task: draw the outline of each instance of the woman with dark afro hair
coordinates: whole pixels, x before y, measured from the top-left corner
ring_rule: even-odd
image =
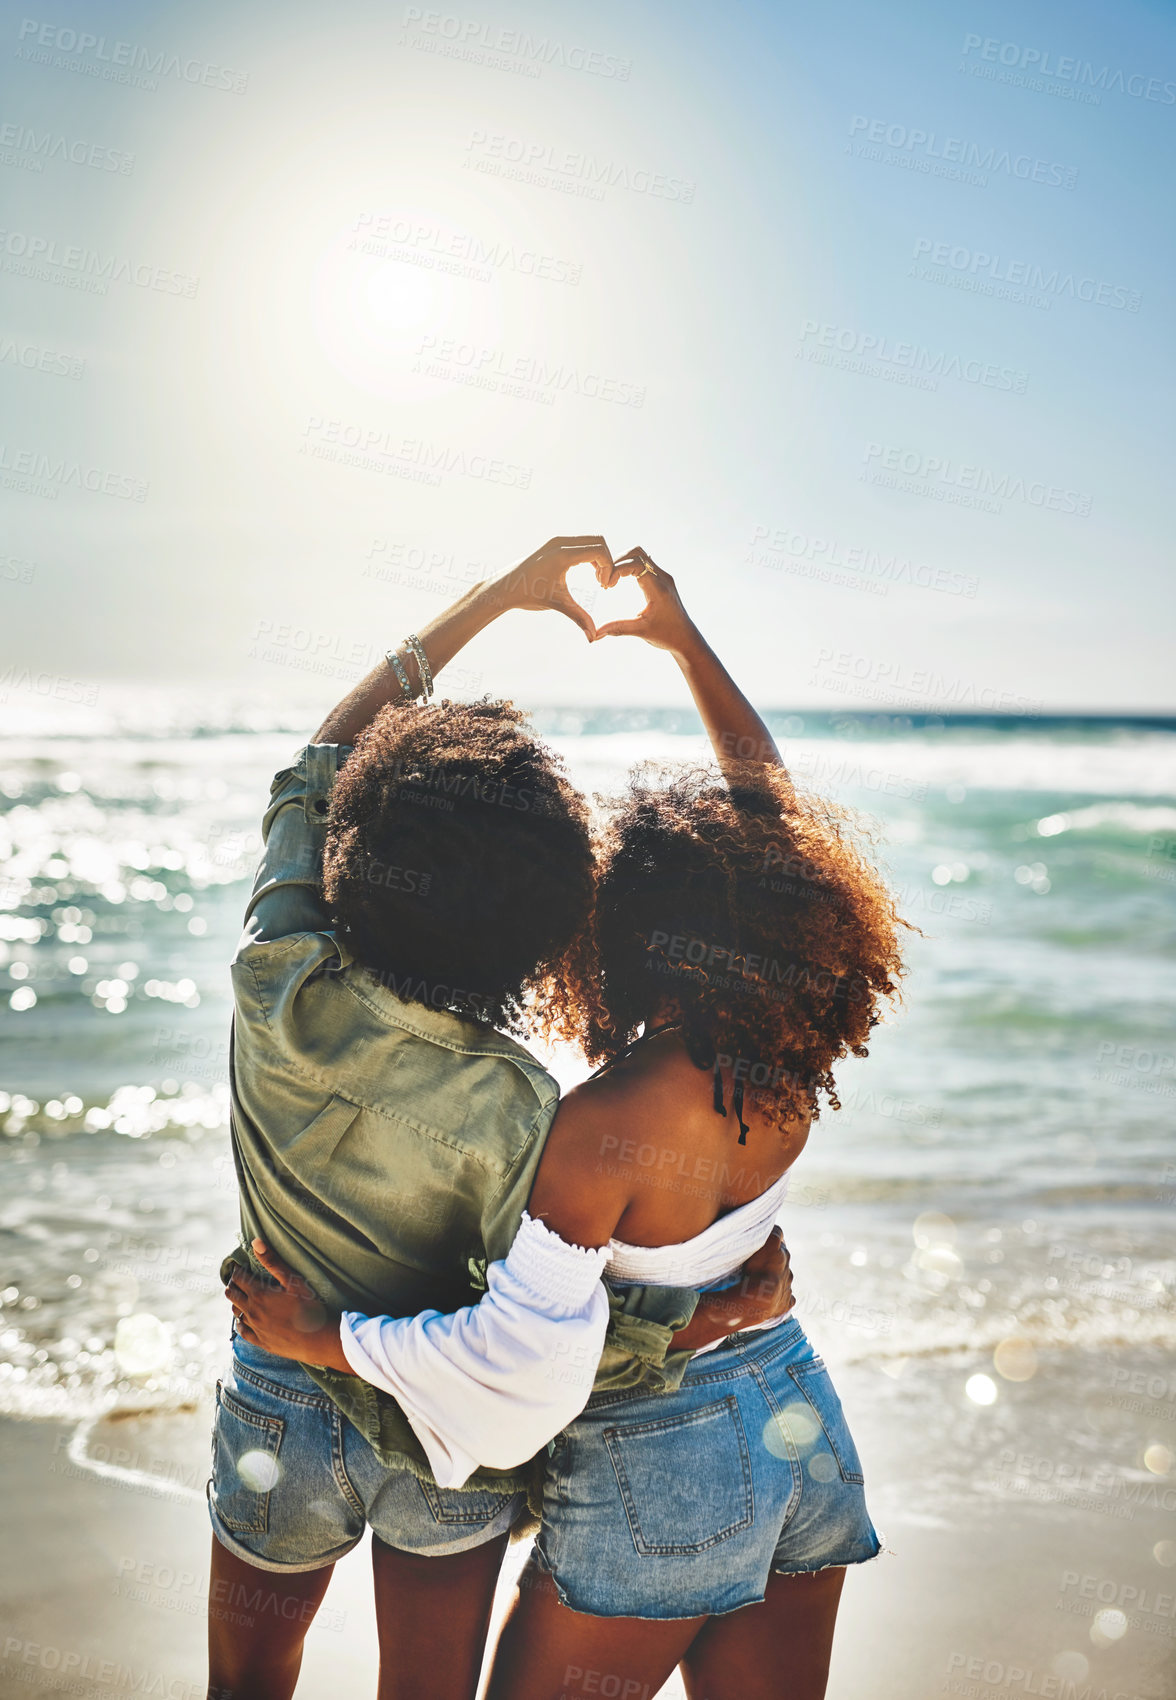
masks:
[[[343,1352],[338,1312],[459,1312],[500,1279],[523,1218],[559,1098],[558,1083],[515,1038],[540,994],[566,979],[595,895],[588,809],[558,761],[508,701],[431,701],[437,677],[469,641],[514,610],[560,616],[594,638],[594,622],[567,592],[568,567],[586,561],[611,574],[614,558],[600,535],[556,536],[506,572],[477,584],[394,648],[327,715],[315,735],[274,778],[262,821],[263,852],[231,968],[230,1126],[240,1205],[240,1238],[220,1267],[231,1293],[255,1291],[262,1253],[275,1256],[337,1313],[331,1342],[266,1349],[241,1315],[216,1401],[208,1510],[213,1530],[209,1607],[210,1693],[284,1700],[295,1691],[303,1640],[337,1561],[370,1527],[383,1700],[454,1700],[474,1693],[502,1554],[536,1475],[529,1459],[584,1402],[573,1382],[530,1416],[551,1425],[507,1464],[459,1468],[442,1459],[439,1479],[401,1401],[357,1378]],[[722,1301],[661,1284],[628,1287],[610,1303],[599,1385],[632,1385],[687,1360],[689,1346],[726,1335]],[[266,1613],[229,1613],[216,1604],[276,1585]],[[505,1317],[506,1347],[487,1339],[488,1358],[510,1356],[512,1319]]]
[[[637,618],[600,627],[597,637],[635,636],[675,656],[701,715],[719,765],[633,779],[597,840],[594,909],[571,951],[540,989],[536,1018],[551,1036],[573,1039],[599,1070],[561,1102],[516,1241],[482,1303],[454,1315],[396,1319],[349,1313],[327,1325],[354,1371],[400,1399],[442,1482],[549,1445],[532,1505],[540,1523],[536,1546],[495,1657],[490,1700],[550,1700],[592,1693],[654,1695],[678,1665],[693,1700],[822,1700],[845,1567],[875,1558],[883,1545],[866,1508],[860,1459],[827,1370],[794,1316],[786,1278],[773,1316],[746,1312],[748,1255],[773,1249],[785,1181],[826,1101],[836,1109],[835,1064],[861,1055],[902,974],[895,903],[860,847],[851,816],[796,790],[766,727],[688,617],[671,576],[637,549],[596,571],[603,587],[635,575],[647,599]],[[591,1387],[609,1312],[600,1292],[634,1282],[729,1295],[728,1333],[715,1342],[690,1323],[674,1340],[691,1356],[657,1385]],[[290,1351],[292,1299],[253,1307],[248,1323]],[[512,1311],[513,1344],[488,1353],[484,1314]],[[553,1415],[570,1382],[575,1415]]]

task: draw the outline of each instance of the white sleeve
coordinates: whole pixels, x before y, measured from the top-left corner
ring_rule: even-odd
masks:
[[[585,1249],[571,1245],[526,1212],[507,1258],[487,1266],[488,1290],[479,1302],[447,1315],[431,1309],[408,1318],[368,1317],[354,1311],[343,1312],[339,1331],[344,1354],[357,1375],[394,1396],[422,1444],[439,1487],[461,1487],[479,1465],[508,1470],[528,1460],[582,1411],[591,1392],[609,1321],[609,1302],[601,1277],[609,1248]]]

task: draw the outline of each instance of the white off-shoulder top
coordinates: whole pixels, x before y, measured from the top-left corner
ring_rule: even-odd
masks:
[[[526,1212],[507,1257],[487,1266],[487,1291],[478,1303],[447,1315],[432,1309],[407,1318],[371,1317],[349,1310],[341,1317],[340,1338],[347,1361],[357,1375],[390,1393],[400,1405],[422,1445],[439,1487],[460,1487],[479,1465],[509,1470],[530,1458],[580,1414],[590,1396],[608,1325],[609,1307],[603,1276],[615,1282],[716,1289],[734,1280],[746,1259],[764,1243],[785,1194],[786,1176],[761,1195],[723,1216],[690,1241],[654,1248],[633,1246],[614,1239],[596,1250],[573,1246]]]
[[[787,1173],[763,1193],[712,1222],[705,1230],[687,1241],[659,1247],[632,1246],[614,1238],[609,1243],[605,1273],[614,1281],[699,1288],[723,1284],[764,1242],[774,1224],[787,1189]]]

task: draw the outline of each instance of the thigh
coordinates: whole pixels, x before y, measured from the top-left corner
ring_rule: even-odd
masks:
[[[581,1696],[615,1695],[620,1700],[647,1700],[663,1686],[693,1641],[705,1619],[649,1619],[589,1616],[561,1604],[551,1579],[531,1560],[521,1578],[519,1597],[507,1621],[495,1653],[487,1700],[580,1700]]]
[[[683,1658],[683,1668],[689,1700],[824,1700],[833,1636],[845,1569],[832,1568],[804,1574],[772,1576],[763,1601],[708,1621]],[[782,1687],[781,1672],[787,1672],[786,1684]]]
[[[298,1675],[306,1633],[324,1596],[334,1568],[332,1563],[317,1569],[282,1574],[260,1569],[224,1546],[214,1534],[209,1585],[208,1635],[210,1692],[250,1696],[252,1700],[290,1700]]]
[[[475,1700],[497,1580],[509,1536],[504,1534],[471,1549],[441,1557],[398,1551],[373,1534],[372,1550],[380,1660],[379,1700]]]

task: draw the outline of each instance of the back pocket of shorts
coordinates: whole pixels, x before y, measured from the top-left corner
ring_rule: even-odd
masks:
[[[505,1510],[516,1496],[512,1493],[469,1492],[440,1489],[434,1484],[418,1478],[417,1483],[436,1522],[440,1525],[470,1528],[489,1524]]]
[[[730,1396],[682,1415],[638,1424],[609,1426],[603,1432],[637,1552],[649,1556],[696,1554],[751,1526],[755,1509],[748,1445],[736,1398]]]
[[[863,1484],[864,1478],[859,1458],[837,1394],[824,1362],[817,1357],[807,1362],[789,1366],[789,1374],[805,1397],[820,1423],[843,1480],[848,1483]]]
[[[218,1382],[216,1392],[217,1408],[213,1434],[212,1499],[219,1520],[236,1532],[258,1534],[267,1532],[270,1494],[282,1471],[277,1457],[286,1427],[283,1418],[253,1412]]]

